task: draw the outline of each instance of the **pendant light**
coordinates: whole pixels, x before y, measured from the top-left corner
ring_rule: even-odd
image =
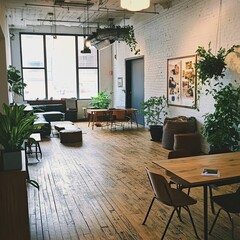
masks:
[[[150,0],[121,0],[120,4],[122,8],[126,9],[130,11],[141,11],[141,10],[149,8],[150,4]]]

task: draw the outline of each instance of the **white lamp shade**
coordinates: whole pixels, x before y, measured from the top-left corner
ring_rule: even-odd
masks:
[[[150,4],[150,0],[121,0],[121,4],[120,2],[121,7],[130,11],[140,11],[144,9],[149,8]]]

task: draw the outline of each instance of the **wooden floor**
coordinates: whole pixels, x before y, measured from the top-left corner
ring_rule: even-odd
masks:
[[[31,179],[37,180],[40,186],[39,191],[31,185],[28,186],[31,239],[50,239],[57,240],[66,239],[97,240],[102,239],[121,240],[151,240],[160,239],[172,209],[155,202],[145,226],[142,223],[153,195],[145,171],[145,167],[156,168],[152,163],[153,160],[166,158],[167,152],[162,150],[160,143],[150,141],[149,132],[143,128],[119,130],[112,131],[98,127],[93,130],[87,127],[87,122],[76,123],[83,129],[83,145],[75,144],[62,145],[57,137],[45,139],[40,143],[43,153],[43,157],[38,164],[34,164],[34,157],[29,159],[30,163],[29,167]],[[182,211],[183,223],[175,216],[164,239],[196,239],[186,211]],[[203,240],[203,195],[202,188],[191,189],[191,195],[199,201],[191,209],[199,235]],[[217,223],[210,239],[231,239],[231,226],[226,215],[222,214]],[[235,233],[236,239],[240,239],[239,216],[233,216],[237,227]],[[213,192],[216,193],[236,189],[236,185],[232,187],[223,187]],[[209,224],[211,224],[214,216],[209,210]]]

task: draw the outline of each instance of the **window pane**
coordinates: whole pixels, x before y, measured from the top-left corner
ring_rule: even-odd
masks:
[[[97,67],[97,50],[96,48],[92,46],[90,47],[91,51],[91,53],[81,53],[81,52],[84,48],[84,37],[78,37],[78,50],[79,62],[78,60],[79,67]]]
[[[52,36],[46,36],[46,45],[47,59],[48,93],[48,97],[55,99],[76,97],[76,57],[75,40],[75,36],[59,36],[59,34],[55,40]]]
[[[23,67],[44,67],[44,60],[43,41],[43,36],[41,35],[21,35],[22,51],[22,59]]]
[[[45,81],[44,70],[42,69],[24,69],[23,72],[23,77],[24,81],[27,85],[24,89],[24,99],[29,100],[44,99],[46,98],[45,93]]]
[[[98,92],[98,73],[97,69],[79,69],[79,87],[80,99],[89,99],[93,96],[96,96]]]

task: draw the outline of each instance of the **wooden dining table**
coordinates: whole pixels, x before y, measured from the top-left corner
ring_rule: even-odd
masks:
[[[107,120],[107,124],[112,124],[110,116],[117,113],[124,114],[130,117],[129,121],[130,119],[131,127],[134,120],[135,121],[138,128],[137,115],[136,117],[137,109],[132,108],[128,108],[116,109],[115,108],[111,109],[91,109],[91,108],[86,110],[89,115],[88,120],[88,126],[92,125],[92,129],[94,129],[94,125],[96,124],[98,115],[99,116],[105,116]]]
[[[174,181],[176,178],[178,183],[183,185],[187,187],[196,187],[203,186],[203,193],[204,207],[203,211],[204,215],[204,239],[208,239],[208,186],[212,184],[236,183],[240,183],[240,152],[232,152],[230,153],[215,154],[209,155],[205,155],[167,160],[156,160],[152,162],[165,170],[167,175],[174,177]],[[206,176],[202,175],[203,168],[214,169],[219,170],[219,176]]]

